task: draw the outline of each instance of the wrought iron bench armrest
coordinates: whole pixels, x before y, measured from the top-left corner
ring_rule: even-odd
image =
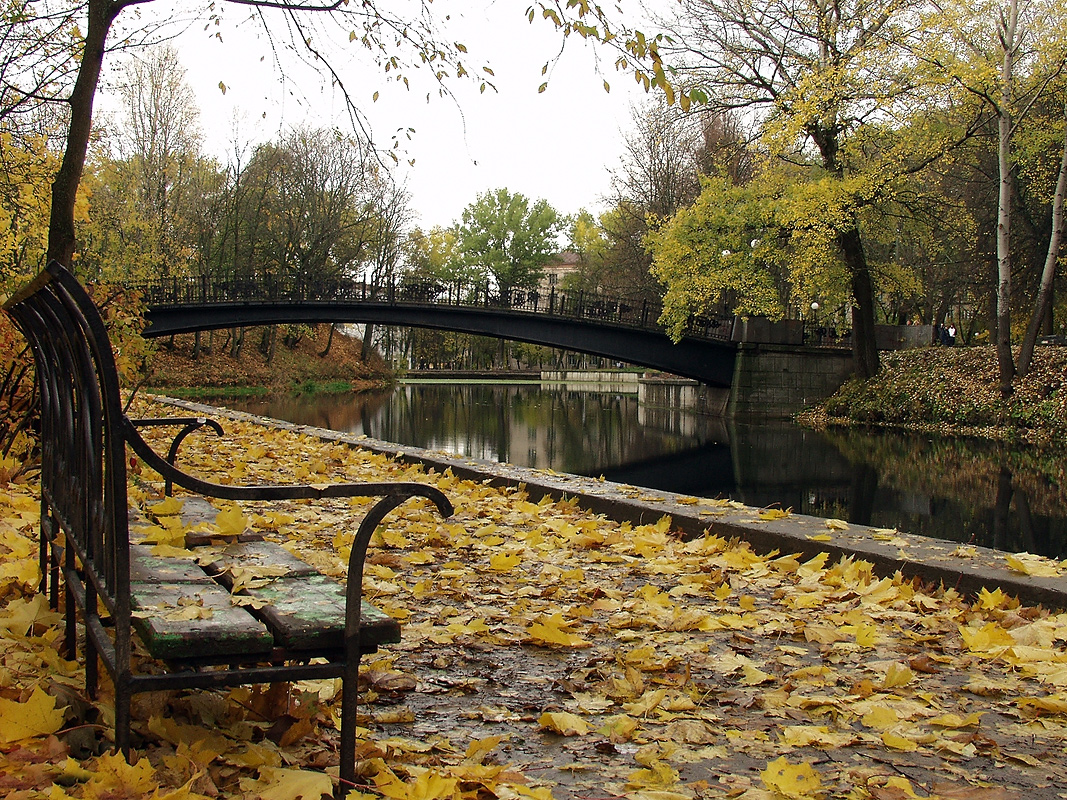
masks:
[[[181,431],[176,434],[170,446],[166,460],[173,466],[176,462],[177,454],[181,444],[188,435],[204,427],[210,428],[219,436],[223,435],[223,428],[217,421],[202,417],[177,417],[165,418],[130,418],[131,424],[136,428],[146,427],[183,426]],[[173,488],[173,480],[166,476],[164,494],[171,497]]]

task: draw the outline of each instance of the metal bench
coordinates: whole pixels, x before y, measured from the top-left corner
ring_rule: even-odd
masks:
[[[95,698],[101,660],[115,685],[115,747],[129,757],[132,694],[159,690],[194,689],[338,677],[343,680],[338,795],[343,795],[354,783],[358,670],[361,656],[400,638],[399,624],[362,599],[363,568],[371,536],[387,514],[410,498],[425,497],[446,517],[453,512],[447,497],[435,487],[415,482],[237,486],[208,482],[173,466],[180,440],[206,423],[195,418],[132,420],[123,410],[113,352],[102,317],[85,290],[65,268],[53,262],[2,306],[30,342],[35,358],[40,411],[41,481],[41,587],[58,607],[58,586],[64,586],[66,656],[75,657],[78,614],[83,621],[87,692]],[[275,544],[259,541],[234,542],[202,568],[192,559],[161,558],[131,535],[127,491],[127,448],[167,482],[205,497],[252,501],[360,497],[377,498],[358,525],[351,551],[346,586],[328,579]],[[233,566],[270,562],[276,579],[258,589],[238,591],[249,598],[246,605],[234,604],[231,594]],[[140,434],[137,427],[165,424],[181,427],[166,457],[159,456]],[[211,610],[194,619],[175,619],[159,610],[185,602]],[[135,635],[159,664],[139,671],[133,653]]]

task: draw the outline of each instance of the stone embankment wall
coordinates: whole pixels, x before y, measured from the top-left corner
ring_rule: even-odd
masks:
[[[831,396],[853,372],[852,351],[841,348],[796,348],[765,344],[743,343],[739,345],[727,411],[731,416],[756,416],[779,417],[790,416]]]
[[[641,409],[647,413],[684,411],[717,416],[760,417],[779,418],[788,417],[831,396],[852,373],[852,355],[849,349],[821,347],[801,348],[761,343],[740,343],[730,390],[709,387],[692,380],[669,375],[649,374],[642,376],[632,371],[542,371],[541,382],[560,384],[571,390],[588,389],[637,392]]]

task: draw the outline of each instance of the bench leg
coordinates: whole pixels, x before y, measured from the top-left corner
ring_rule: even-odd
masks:
[[[97,696],[99,673],[98,655],[96,645],[89,627],[89,616],[97,614],[97,596],[95,590],[90,583],[86,588],[85,607],[84,612],[86,616],[85,625],[86,631],[84,647],[85,661],[86,690],[89,697],[95,700]]]
[[[354,657],[349,656],[346,660],[346,667],[343,678],[342,695],[339,773],[339,781],[336,794],[337,799],[344,798],[349,790],[353,788],[355,781],[355,760],[358,694],[359,656],[358,649]]]
[[[65,618],[65,634],[64,643],[66,660],[75,660],[77,653],[77,603],[71,582],[68,580],[65,584],[64,596],[65,600],[64,614]],[[72,547],[66,546],[64,554],[65,568],[67,576],[73,575],[75,570],[75,562],[74,551]],[[53,590],[57,585],[59,580],[53,579]]]
[[[131,703],[131,692],[123,675],[115,675],[114,682],[115,699],[114,703],[115,723],[115,748],[129,763],[130,751]]]
[[[38,591],[50,599],[50,608],[57,610],[57,598],[55,594],[55,582],[52,580],[52,593],[49,592],[50,583],[49,578],[53,574],[50,553],[50,535],[49,530],[50,526],[49,519],[46,515],[42,513],[39,543],[39,566],[41,574]]]

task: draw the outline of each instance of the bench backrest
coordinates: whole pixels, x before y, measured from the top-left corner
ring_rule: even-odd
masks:
[[[101,315],[84,288],[66,269],[54,262],[3,304],[34,350],[40,406],[42,525],[58,524],[80,560],[89,592],[95,591],[116,620],[129,620],[129,559],[126,457],[118,377],[110,341]]]

